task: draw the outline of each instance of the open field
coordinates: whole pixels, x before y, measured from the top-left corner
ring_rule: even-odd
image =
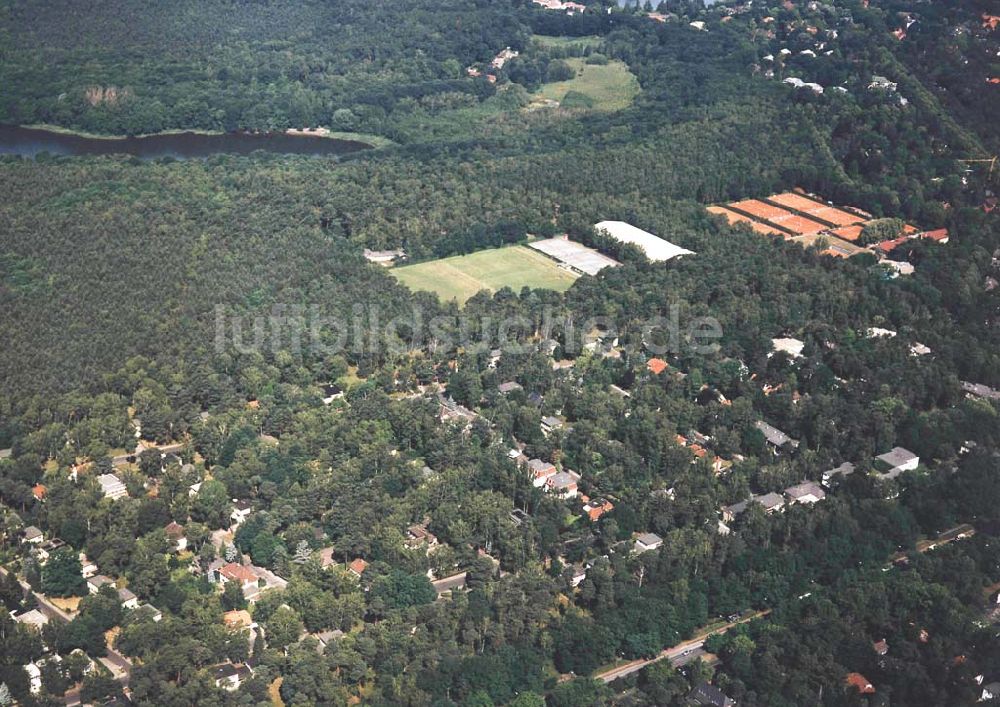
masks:
[[[552,289],[558,291],[564,291],[570,287],[577,277],[559,266],[552,260],[541,254],[522,246],[512,246],[395,268],[389,271],[411,290],[435,292],[444,302],[455,298],[461,304],[482,289],[494,291],[506,286],[518,291],[523,287]]]
[[[567,107],[588,107],[596,110],[609,111],[621,110],[629,106],[640,89],[638,81],[623,62],[614,60],[605,65],[594,65],[586,64],[583,58],[571,58],[564,60],[578,72],[576,77],[570,80],[546,84],[540,87],[533,95],[537,101],[553,100],[562,103],[570,91],[581,94],[590,100],[590,106],[563,106]]]
[[[599,36],[593,35],[576,37],[562,36],[533,35],[532,39],[544,48],[571,48],[576,49],[597,48],[603,43],[603,39]]]

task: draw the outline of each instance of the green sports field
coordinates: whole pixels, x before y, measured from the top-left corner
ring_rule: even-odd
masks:
[[[575,275],[561,268],[552,260],[537,252],[522,246],[512,246],[395,268],[390,271],[404,284],[412,290],[435,292],[444,301],[455,299],[462,304],[483,288],[494,292],[507,285],[516,292],[523,287],[552,289],[558,291],[566,291],[576,279]]]

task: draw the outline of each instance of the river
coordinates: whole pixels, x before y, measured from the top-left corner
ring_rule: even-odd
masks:
[[[66,156],[124,154],[146,159],[169,157],[177,159],[196,159],[218,154],[249,154],[258,150],[275,153],[317,156],[337,156],[372,148],[361,142],[307,135],[227,133],[223,134],[175,133],[123,138],[97,138],[16,126],[0,126],[0,154],[12,154],[33,157],[41,153]]]

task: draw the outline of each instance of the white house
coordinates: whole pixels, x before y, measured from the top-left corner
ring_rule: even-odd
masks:
[[[802,352],[804,348],[804,342],[794,338],[786,337],[772,338],[772,344],[773,350],[769,357],[777,352],[782,352],[793,358],[797,358],[802,356]]]
[[[87,587],[90,594],[97,594],[99,590],[102,586],[109,585],[114,586],[114,582],[108,577],[104,575],[96,575],[87,579]]]
[[[122,607],[128,609],[137,609],[139,606],[139,602],[137,596],[130,590],[126,588],[118,589],[118,594]]]
[[[884,478],[894,478],[906,471],[911,471],[917,469],[919,462],[919,457],[905,448],[895,446],[892,450],[876,457],[877,462],[886,470],[880,475]]]
[[[546,491],[553,493],[561,498],[566,499],[572,498],[576,496],[578,492],[578,488],[577,483],[581,475],[571,471],[562,471],[547,478],[545,482],[545,487]]]
[[[645,533],[637,536],[634,546],[634,551],[637,553],[642,553],[659,548],[663,544],[663,539],[655,533]]]
[[[128,492],[123,482],[114,473],[108,473],[97,476],[97,481],[100,486],[105,498],[116,500],[128,496]]]

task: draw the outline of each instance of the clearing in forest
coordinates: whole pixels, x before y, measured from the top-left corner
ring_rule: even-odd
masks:
[[[567,290],[576,279],[576,275],[562,268],[548,257],[522,246],[511,246],[394,268],[389,271],[411,290],[435,292],[442,301],[455,299],[462,304],[482,289],[496,291],[506,286],[517,292],[524,287],[549,289],[561,292]]]
[[[583,58],[569,58],[565,60],[578,74],[572,79],[542,85],[533,95],[536,102],[557,101],[565,108],[587,108],[604,111],[616,111],[628,107],[640,90],[638,80],[623,62],[611,59],[607,64],[587,64]]]

